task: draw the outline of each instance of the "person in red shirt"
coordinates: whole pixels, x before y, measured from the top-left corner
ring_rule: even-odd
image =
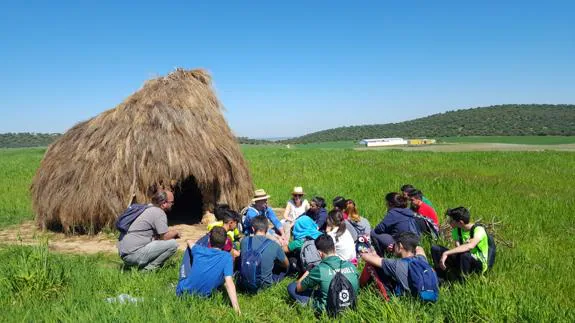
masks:
[[[438,217],[434,209],[430,206],[423,202],[422,196],[422,192],[418,190],[413,190],[408,193],[409,198],[411,202],[411,207],[413,211],[433,221],[436,228],[438,228],[439,224]]]

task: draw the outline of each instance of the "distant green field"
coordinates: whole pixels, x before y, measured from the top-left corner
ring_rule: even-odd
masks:
[[[514,242],[514,249],[500,245],[494,270],[483,277],[473,277],[464,285],[443,285],[439,302],[433,305],[425,305],[406,297],[395,298],[385,304],[372,287],[360,291],[358,309],[341,316],[342,322],[575,322],[575,316],[575,263],[573,253],[575,244],[572,212],[575,208],[575,187],[571,182],[575,161],[571,152],[463,152],[445,153],[389,151],[356,151],[348,149],[291,149],[248,145],[243,147],[256,187],[265,189],[271,196],[270,205],[283,208],[293,186],[302,185],[310,198],[317,194],[329,200],[338,194],[354,199],[363,215],[375,226],[385,214],[383,197],[388,192],[398,190],[402,184],[409,183],[419,187],[431,200],[440,215],[448,208],[463,205],[470,207],[473,217],[490,220],[494,217],[501,222],[496,235]],[[224,294],[219,292],[207,299],[192,297],[178,299],[174,293],[178,275],[179,257],[173,259],[157,273],[122,272],[117,255],[65,255],[51,252],[46,246],[2,246],[0,241],[0,306],[3,312],[0,321],[26,322],[30,321],[69,322],[100,321],[113,322],[174,321],[215,322],[310,322],[315,320],[313,310],[290,303],[286,290],[289,279],[254,296],[239,295],[242,317],[235,316]],[[32,218],[28,188],[44,151],[40,149],[0,150],[0,228]],[[105,299],[125,293],[140,299],[136,304],[108,304]],[[429,253],[429,241],[422,243]],[[324,316],[321,321],[333,321]]]
[[[542,145],[567,144],[575,143],[575,136],[472,136],[468,137],[450,137],[436,138],[439,142],[454,143],[498,143]]]

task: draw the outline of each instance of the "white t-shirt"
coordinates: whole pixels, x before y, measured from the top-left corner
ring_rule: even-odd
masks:
[[[301,206],[297,207],[295,205],[292,199],[288,201],[286,206],[286,210],[284,214],[284,219],[294,222],[298,217],[306,213],[307,211],[310,207],[309,203],[305,198],[302,202]]]
[[[332,230],[326,233],[331,236],[335,243],[336,255],[340,257],[343,260],[350,261],[356,258],[356,253],[354,240],[351,234],[347,228],[344,233],[336,240],[337,230],[339,229],[335,228]]]

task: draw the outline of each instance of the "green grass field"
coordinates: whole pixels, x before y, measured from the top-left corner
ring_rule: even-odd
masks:
[[[575,136],[468,136],[466,137],[451,137],[437,138],[440,142],[453,143],[504,143],[515,144],[538,145],[574,144],[575,142]]]
[[[575,322],[575,283],[574,238],[575,230],[572,212],[575,207],[575,187],[572,183],[575,154],[563,152],[499,152],[447,153],[386,151],[357,151],[342,149],[292,149],[252,146],[243,148],[257,188],[265,188],[272,196],[270,201],[273,206],[283,206],[293,185],[302,185],[310,197],[317,194],[329,199],[340,194],[355,200],[362,214],[374,225],[384,216],[383,196],[388,192],[398,190],[401,184],[410,183],[422,189],[441,214],[447,207],[462,205],[470,207],[474,218],[491,219],[495,217],[503,222],[498,231],[499,235],[514,242],[515,248],[499,246],[497,261],[493,271],[484,277],[474,277],[464,285],[442,286],[440,301],[433,305],[424,305],[407,298],[396,298],[385,304],[371,288],[360,291],[358,309],[341,317],[341,321],[390,321],[397,322],[416,321],[466,322],[489,321]],[[0,245],[0,306],[3,310],[0,321],[104,321],[108,322],[147,321],[313,321],[313,311],[290,303],[285,288],[290,281],[286,281],[255,296],[240,295],[241,317],[235,316],[224,294],[219,293],[208,299],[191,298],[179,299],[174,295],[180,258],[173,259],[157,273],[122,272],[120,259],[114,255],[66,255],[49,252],[44,244],[34,247]],[[33,218],[28,191],[31,179],[43,154],[43,149],[0,150],[0,228]],[[124,293],[139,298],[139,302],[132,304],[107,303],[106,299]]]

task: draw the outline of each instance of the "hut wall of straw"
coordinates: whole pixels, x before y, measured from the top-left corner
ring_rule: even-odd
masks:
[[[44,229],[60,229],[66,232],[83,231],[93,233],[107,227],[113,227],[116,217],[133,201],[144,203],[149,201],[150,188],[177,184],[193,176],[203,199],[202,204],[207,208],[221,202],[229,204],[232,208],[240,209],[248,203],[253,191],[250,174],[238,144],[222,114],[223,108],[212,89],[210,76],[203,70],[188,70],[178,69],[168,75],[150,80],[140,89],[115,108],[107,111],[87,121],[77,124],[49,147],[33,180],[31,194],[37,222]]]

